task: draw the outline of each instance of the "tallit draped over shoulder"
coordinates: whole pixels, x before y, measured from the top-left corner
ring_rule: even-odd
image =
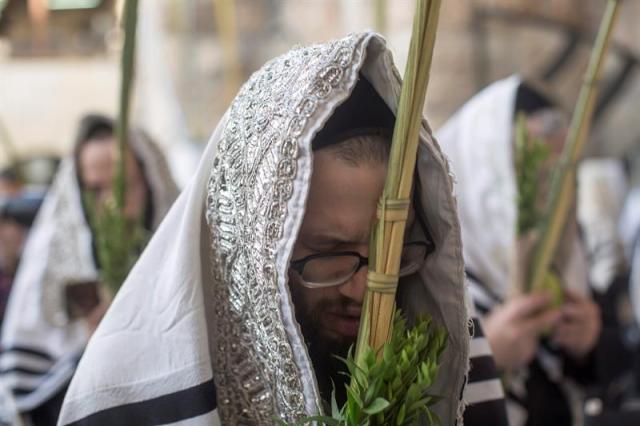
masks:
[[[464,256],[468,269],[478,276],[493,293],[503,299],[507,294],[507,280],[511,273],[512,256],[515,251],[516,241],[515,237],[517,214],[516,207],[517,193],[513,151],[513,127],[517,90],[522,82],[519,77],[513,76],[494,83],[475,96],[438,130],[437,135],[446,154],[450,159],[456,182],[458,211],[463,229]]]
[[[360,77],[366,78],[395,113],[401,84],[383,39],[374,33],[361,33],[326,43],[293,50],[267,63],[246,82],[213,133],[194,178],[181,195],[131,273],[88,346],[67,395],[59,424],[136,425],[175,423],[194,425],[214,424],[218,416],[223,424],[271,424],[277,417],[288,422],[316,413],[321,404],[314,373],[294,311],[288,287],[288,264],[304,214],[312,168],[312,140],[337,107],[348,98]],[[453,424],[461,412],[461,395],[467,368],[469,338],[460,237],[448,166],[425,124],[422,130],[419,157],[419,177],[425,215],[438,249],[410,285],[412,296],[399,302],[410,315],[426,311],[447,328],[449,339],[435,392],[444,397],[437,410],[445,424]]]

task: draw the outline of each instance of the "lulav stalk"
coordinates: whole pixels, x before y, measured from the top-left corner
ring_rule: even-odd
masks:
[[[424,106],[434,47],[441,0],[417,0],[412,35],[394,132],[387,176],[384,191],[378,206],[378,219],[371,234],[369,272],[356,350],[356,360],[360,359],[368,346],[377,351],[390,339],[395,307],[395,295],[397,287],[397,280],[411,193]]]
[[[87,212],[93,228],[97,255],[101,269],[100,274],[101,280],[112,297],[116,293],[125,279],[139,252],[143,246],[145,238],[143,231],[136,223],[125,216],[126,185],[126,171],[125,167],[128,141],[128,122],[131,86],[134,72],[134,59],[138,4],[138,0],[127,0],[123,7],[123,26],[125,35],[121,63],[121,82],[119,102],[119,113],[116,128],[116,134],[119,153],[113,182],[114,192],[114,198],[111,203],[106,203],[97,209],[96,200],[89,192],[84,194]]]
[[[594,46],[567,137],[558,170],[555,174],[551,190],[549,207],[541,228],[541,237],[535,248],[527,282],[527,290],[531,291],[542,288],[543,284],[563,231],[575,196],[576,163],[579,159],[588,136],[598,94],[599,81],[602,71],[604,62],[618,14],[620,0],[609,0],[605,12]]]
[[[127,149],[127,144],[131,90],[135,64],[135,47],[138,7],[138,0],[126,0],[124,4],[123,22],[124,34],[124,45],[122,50],[121,63],[121,81],[119,103],[119,112],[116,133],[118,141],[119,153],[117,172],[114,178],[114,192],[116,205],[121,213],[124,209],[126,186],[125,157]]]

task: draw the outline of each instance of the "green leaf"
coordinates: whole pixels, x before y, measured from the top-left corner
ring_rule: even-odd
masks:
[[[332,391],[331,398],[331,409],[332,417],[336,419],[342,418],[341,417],[341,412],[337,405],[335,389]]]
[[[346,359],[342,359],[352,379],[347,388],[347,400],[342,408],[338,408],[333,393],[331,403],[331,411],[333,422],[322,421],[326,424],[345,426],[377,426],[418,424],[421,419],[432,418],[436,421],[430,407],[440,399],[429,393],[429,388],[437,375],[438,361],[443,349],[446,345],[447,333],[427,316],[419,317],[409,329],[403,316],[398,312],[394,318],[394,326],[390,341],[385,345],[379,359],[370,349],[363,352],[366,366],[362,368],[356,364],[351,350]]]
[[[366,413],[370,415],[373,415],[383,411],[385,409],[391,404],[386,400],[380,397],[378,397],[367,407],[362,410]]]
[[[356,403],[359,408],[363,408],[364,404],[362,400],[358,394],[352,389],[351,388],[347,388],[347,394],[350,400],[351,400]]]
[[[402,404],[400,408],[396,417],[396,425],[402,425],[404,422],[406,410],[406,408],[405,404]]]
[[[393,358],[393,353],[391,345],[387,342],[383,347],[383,360],[385,363],[389,363]]]

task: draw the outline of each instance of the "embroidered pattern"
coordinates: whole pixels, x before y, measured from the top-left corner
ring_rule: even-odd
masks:
[[[42,208],[46,208],[55,212],[56,218],[55,228],[51,228],[52,235],[48,247],[39,249],[43,251],[42,256],[47,259],[42,278],[41,293],[41,300],[44,318],[51,324],[58,327],[66,327],[70,321],[66,310],[65,293],[66,285],[77,282],[98,280],[98,274],[90,251],[90,231],[83,214],[75,167],[70,160],[62,165],[49,193],[58,195],[55,200],[47,200]]]
[[[321,104],[329,99],[332,89],[341,83],[353,62],[355,48],[363,37],[350,36],[327,44],[295,49],[269,62],[245,84],[231,106],[228,120],[215,157],[207,189],[206,219],[211,231],[215,319],[214,336],[217,346],[213,364],[220,414],[223,424],[263,425],[272,423],[275,417],[291,422],[306,415],[303,387],[280,309],[281,298],[276,267],[276,250],[280,241],[298,167],[300,137]]]

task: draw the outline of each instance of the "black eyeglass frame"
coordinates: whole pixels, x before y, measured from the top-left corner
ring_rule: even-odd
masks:
[[[318,259],[333,257],[354,257],[358,258],[359,262],[355,269],[351,273],[342,283],[346,282],[362,268],[363,266],[368,265],[369,258],[363,256],[359,253],[355,251],[342,251],[338,252],[316,253],[297,260],[292,260],[289,265],[292,270],[302,277],[303,272],[305,267],[308,262]],[[422,246],[426,248],[424,256],[420,261],[424,261],[435,249],[435,244],[429,240],[417,241],[408,242],[403,245],[403,249],[407,247],[416,246]],[[404,274],[400,270],[400,276],[406,276],[416,271],[412,270]],[[330,287],[341,284],[340,282],[335,284],[327,284],[326,287]],[[320,288],[325,287],[322,285],[314,285],[313,288]]]

